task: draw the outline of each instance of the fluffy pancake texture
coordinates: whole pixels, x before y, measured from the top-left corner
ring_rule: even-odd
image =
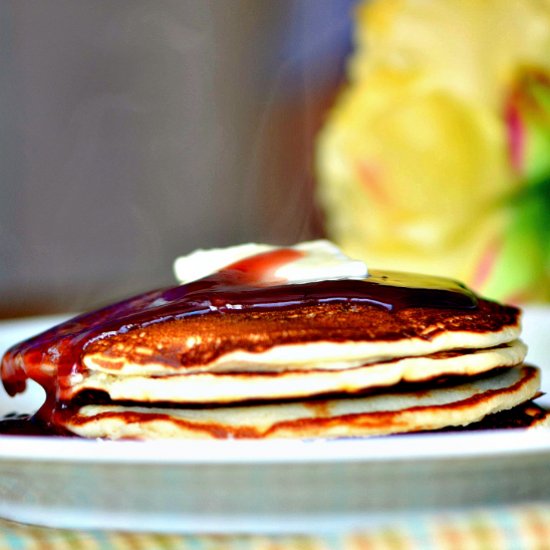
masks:
[[[211,409],[167,408],[114,405],[86,405],[71,415],[66,425],[68,429],[84,437],[121,438],[214,438],[341,437],[368,436],[441,429],[450,426],[460,426],[479,421],[488,415],[522,404],[537,395],[540,382],[540,374],[537,368],[525,366],[508,369],[470,381],[463,381],[457,384],[432,388],[392,390],[363,397],[350,397],[320,401],[303,401],[262,405],[224,407]]]
[[[446,351],[419,357],[415,356],[368,363],[357,367],[341,368],[335,370],[317,369],[283,370],[222,372],[195,372],[164,376],[128,375],[123,376],[110,373],[89,371],[80,382],[75,382],[73,388],[75,393],[86,390],[96,390],[104,392],[113,400],[153,403],[212,404],[231,403],[243,401],[299,398],[345,392],[353,394],[374,388],[392,386],[401,382],[418,382],[453,375],[474,375],[499,367],[509,367],[522,363],[527,348],[521,341],[516,340],[511,343],[492,348],[474,350]]]

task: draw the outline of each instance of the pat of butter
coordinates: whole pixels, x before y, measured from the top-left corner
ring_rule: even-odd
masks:
[[[304,253],[304,255],[279,267],[274,274],[278,279],[283,280],[290,284],[312,282],[333,279],[364,278],[368,276],[368,270],[365,263],[348,257],[334,244],[326,240],[314,240],[287,247]],[[212,274],[236,262],[252,256],[277,249],[281,247],[264,244],[249,243],[221,249],[198,250],[188,255],[177,258],[174,263],[174,270],[176,278],[180,283],[187,283]]]

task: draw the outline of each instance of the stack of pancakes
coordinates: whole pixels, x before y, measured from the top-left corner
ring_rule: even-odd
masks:
[[[84,437],[133,438],[189,438],[348,437],[434,430],[476,423],[490,415],[522,405],[537,395],[540,382],[538,369],[522,364],[527,349],[519,339],[519,310],[480,299],[476,310],[413,308],[392,312],[373,306],[330,304],[227,316],[204,316],[150,325],[136,333],[117,334],[90,344],[83,359],[87,374],[73,386],[75,395],[89,391],[108,396],[108,403],[82,405],[67,419],[66,428]],[[540,414],[527,423],[541,424]]]
[[[286,296],[284,307],[276,303],[237,302],[240,295],[263,296],[265,281],[243,283],[244,264],[235,264],[229,269],[168,291],[154,292],[76,319],[9,350],[2,364],[2,377],[9,394],[23,390],[25,378],[33,378],[45,387],[49,397],[40,413],[45,422],[81,436],[91,438],[277,438],[352,437],[490,426],[539,426],[547,423],[547,414],[531,402],[540,392],[540,370],[523,363],[527,349],[520,339],[520,310],[473,296],[469,303],[428,300],[426,304],[410,302],[394,308],[360,296],[362,286],[378,278],[383,292],[392,294],[391,277],[381,274],[353,281],[353,292],[345,297],[323,294],[323,299],[310,299],[318,289],[314,284],[290,285],[276,292]],[[436,281],[434,297],[448,281]],[[231,287],[232,295],[219,292]],[[256,262],[265,265],[265,257]]]

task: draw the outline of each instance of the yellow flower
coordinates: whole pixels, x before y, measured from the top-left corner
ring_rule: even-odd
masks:
[[[365,259],[371,267],[438,273],[462,279],[480,291],[502,299],[543,298],[548,270],[537,265],[526,270],[513,264],[526,258],[510,258],[510,231],[518,231],[516,196],[527,182],[518,168],[509,108],[515,92],[527,73],[550,75],[550,0],[380,0],[363,3],[357,13],[356,50],[349,64],[349,85],[342,93],[319,136],[317,152],[318,197],[325,210],[327,234],[351,254]],[[540,254],[527,258],[527,263],[541,262]]]

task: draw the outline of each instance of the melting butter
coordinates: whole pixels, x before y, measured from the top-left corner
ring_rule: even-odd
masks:
[[[363,261],[353,259],[344,254],[336,245],[327,240],[320,239],[301,243],[287,247],[279,247],[265,244],[249,243],[230,247],[205,250],[201,249],[195,251],[188,255],[177,258],[174,263],[174,272],[177,280],[181,283],[187,283],[207,276],[243,259],[281,248],[288,248],[302,253],[299,257],[279,267],[273,275],[289,284],[303,283],[337,279],[343,279],[364,278],[368,276],[368,267]]]

